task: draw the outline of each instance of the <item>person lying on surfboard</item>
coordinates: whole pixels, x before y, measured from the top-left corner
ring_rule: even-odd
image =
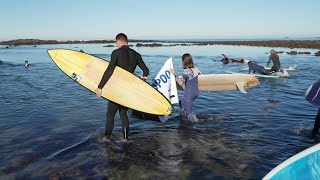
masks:
[[[172,69],[171,72],[176,76],[176,80],[177,82],[180,86],[185,85],[184,94],[184,95],[179,102],[181,113],[182,115],[187,117],[188,121],[194,122],[198,121],[197,117],[192,113],[192,104],[193,102],[197,97],[199,93],[198,84],[198,77],[201,73],[198,68],[195,67],[193,63],[192,56],[188,53],[187,53],[182,56],[183,76],[177,76],[175,69]]]
[[[255,62],[251,61],[247,60],[249,59],[241,59],[241,63],[246,64],[249,66],[249,73],[250,75],[252,71],[253,74],[256,72],[260,73],[264,75],[269,75],[270,73],[270,71],[269,71],[262,66],[258,65]]]
[[[222,60],[221,58],[222,63],[227,64],[234,62],[240,62],[241,60],[240,59],[238,60],[228,58],[225,54],[221,54],[221,56]]]

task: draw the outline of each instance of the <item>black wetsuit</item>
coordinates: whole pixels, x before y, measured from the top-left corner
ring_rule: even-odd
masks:
[[[314,123],[314,127],[312,131],[312,135],[315,136],[318,134],[320,127],[320,107],[319,109]]]
[[[130,48],[126,45],[121,46],[123,47],[117,49],[112,52],[111,56],[111,60],[99,84],[98,88],[102,89],[107,82],[110,78],[116,66],[118,66],[132,73],[133,73],[136,68],[136,66],[139,66],[143,71],[143,76],[148,76],[149,74],[149,70],[142,59],[141,55],[134,50]],[[111,101],[108,102],[106,122],[105,136],[110,139],[114,124],[114,118],[117,111],[119,110],[120,117],[122,122],[122,126],[124,135],[124,139],[128,139],[129,125],[127,114],[127,112],[128,108]]]
[[[269,61],[268,59],[267,67],[270,63],[272,59],[274,65],[272,67],[270,71],[273,72],[271,71],[276,71],[276,72],[280,70],[280,63],[279,56],[276,54],[271,54],[269,57]]]
[[[264,75],[268,75],[269,73],[269,71],[267,70],[262,66],[257,65],[255,62],[249,61],[248,63],[249,69],[249,74],[250,74],[252,70],[254,74],[256,72],[263,74]]]
[[[229,58],[225,57],[226,58],[221,59],[221,62],[224,64],[229,64],[230,63]]]

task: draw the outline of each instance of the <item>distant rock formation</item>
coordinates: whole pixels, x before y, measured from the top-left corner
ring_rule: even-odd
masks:
[[[320,40],[281,40],[259,41],[190,41],[186,42],[186,41],[181,42],[175,41],[166,41],[144,40],[129,40],[129,42],[137,42],[136,47],[151,47],[174,46],[191,46],[195,45],[199,46],[216,45],[221,45],[244,46],[251,46],[268,47],[272,48],[279,47],[292,48],[290,49],[297,48],[301,48],[320,49]],[[50,40],[28,39],[20,39],[16,40],[6,41],[0,42],[0,45],[6,45],[10,47],[12,46],[25,45],[30,45],[35,46],[33,45],[50,44],[93,44],[102,43],[106,44],[111,43],[115,43],[115,40],[92,40],[64,41]],[[106,47],[111,47],[110,45]],[[277,53],[282,53],[281,51]]]
[[[307,54],[307,55],[312,53],[310,52],[298,52],[298,54]]]
[[[104,45],[106,46],[102,46],[105,47],[116,47],[113,45]]]
[[[319,51],[315,53],[315,56],[320,56],[320,51]]]
[[[286,52],[287,54],[292,55],[297,55],[298,54],[297,51],[292,51],[290,52]]]
[[[159,47],[164,45],[159,43],[146,44],[138,43],[137,42],[136,47]]]

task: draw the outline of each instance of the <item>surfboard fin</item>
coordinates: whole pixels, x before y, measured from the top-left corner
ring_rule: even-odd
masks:
[[[238,88],[241,93],[247,94],[248,93],[244,90],[244,86],[245,82],[240,82],[236,83],[236,84]]]

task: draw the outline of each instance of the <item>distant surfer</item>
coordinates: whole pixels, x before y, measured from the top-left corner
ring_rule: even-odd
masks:
[[[29,64],[29,63],[26,59],[25,62],[24,66],[26,67],[28,67],[32,64]]]
[[[221,59],[222,57],[221,62],[224,64],[228,64],[232,62],[232,60],[228,58],[225,54],[221,54]]]
[[[140,77],[145,80],[149,74],[149,70],[145,64],[140,54],[135,51],[128,46],[128,40],[126,35],[120,32],[116,37],[116,44],[118,48],[112,52],[111,56],[111,60],[95,92],[98,97],[101,97],[102,89],[111,77],[116,66],[118,66],[132,73],[138,65],[142,70],[144,74]],[[129,127],[129,123],[127,115],[128,108],[111,101],[108,101],[107,111],[106,118],[106,122],[105,135],[103,139],[106,141],[110,141],[111,136],[114,125],[114,118],[117,111],[119,110],[120,117],[122,122],[123,140],[128,140]]]
[[[273,65],[270,71],[271,72],[279,72],[280,70],[280,61],[279,57],[276,53],[275,50],[271,50],[270,52],[269,61],[268,59],[267,68],[271,61],[273,62]]]
[[[192,122],[197,122],[198,120],[196,116],[192,113],[192,104],[193,102],[197,97],[199,93],[198,84],[198,77],[201,73],[198,68],[195,67],[193,63],[192,56],[188,53],[187,53],[182,56],[183,76],[177,76],[176,73],[175,69],[172,69],[172,73],[176,76],[177,83],[181,86],[184,84],[185,85],[184,94],[183,98],[179,101],[180,108],[181,110],[181,114],[187,117],[188,120]]]
[[[258,65],[255,62],[251,61],[247,60],[249,59],[242,59],[240,62],[244,64],[247,64],[249,67],[249,74],[257,72],[264,75],[269,75],[270,73],[269,71],[262,66]]]
[[[84,53],[84,52],[81,48],[79,52]]]
[[[221,54],[221,59],[222,57],[221,61],[223,64],[227,64],[235,62],[238,62],[238,64],[241,60],[240,59],[238,60],[228,58],[225,54]]]

